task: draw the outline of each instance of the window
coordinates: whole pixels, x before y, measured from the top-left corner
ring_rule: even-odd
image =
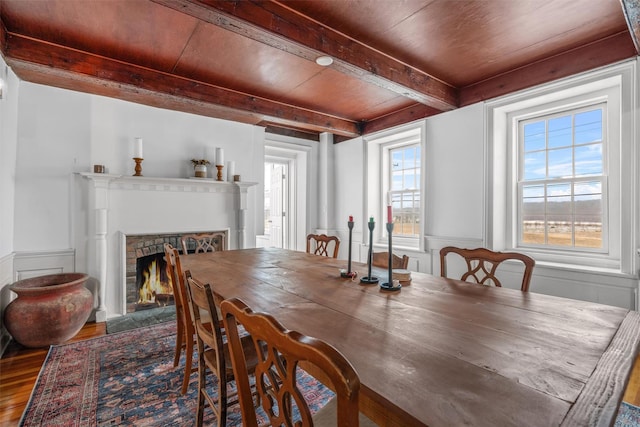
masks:
[[[424,123],[405,126],[366,138],[366,149],[367,165],[366,180],[368,187],[365,210],[367,217],[374,217],[376,224],[374,232],[374,244],[382,245],[387,243],[387,231],[384,225],[387,221],[387,206],[390,200],[393,210],[394,235],[393,246],[421,249],[421,241],[424,206],[423,186],[424,142]]]
[[[634,115],[629,113],[635,110],[634,93],[635,63],[630,61],[507,96],[486,104],[488,124],[487,166],[489,173],[487,215],[487,246],[495,250],[515,250],[525,252],[534,257],[539,265],[559,266],[583,270],[632,275],[636,273],[635,238],[633,231],[639,226],[636,204],[636,158],[634,154]]]
[[[390,194],[393,211],[394,235],[417,238],[420,231],[420,157],[421,150],[419,143],[390,149],[389,154],[390,163],[387,167],[390,174]]]
[[[518,126],[518,222],[518,245],[522,247],[543,247],[579,250],[596,250],[607,252],[606,241],[607,227],[603,227],[607,202],[604,154],[606,146],[603,129],[606,112],[606,103],[586,107],[519,121]]]

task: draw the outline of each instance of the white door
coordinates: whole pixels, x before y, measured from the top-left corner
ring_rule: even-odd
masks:
[[[287,248],[287,232],[288,228],[287,201],[287,163],[266,163],[264,168],[269,170],[268,177],[268,194],[268,206],[266,206],[267,216],[267,230],[269,237],[269,246],[274,247],[283,248]]]

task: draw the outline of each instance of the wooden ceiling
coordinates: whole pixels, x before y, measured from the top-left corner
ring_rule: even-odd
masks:
[[[123,99],[149,105],[265,126],[272,130],[297,133],[311,137],[327,131],[343,138],[370,133],[612,63],[638,55],[640,42],[640,0],[310,0],[296,1],[129,0],[0,0],[0,45],[4,59],[21,80]],[[314,59],[325,54],[335,59],[329,67],[318,66]]]

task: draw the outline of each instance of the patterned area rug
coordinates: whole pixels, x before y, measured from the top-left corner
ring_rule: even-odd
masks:
[[[640,427],[640,407],[635,406],[625,402],[622,402],[614,427]]]
[[[197,400],[197,373],[193,373],[188,393],[183,397],[180,392],[184,362],[184,355],[178,368],[172,366],[175,342],[175,322],[168,322],[79,342],[51,347],[20,423],[21,426],[63,426],[67,427],[141,425],[148,426],[177,426],[194,425]],[[304,396],[314,412],[320,408],[334,395],[311,376],[304,376]],[[242,425],[239,405],[229,408],[228,426]],[[215,417],[210,409],[205,409],[205,424],[210,425],[214,423]]]

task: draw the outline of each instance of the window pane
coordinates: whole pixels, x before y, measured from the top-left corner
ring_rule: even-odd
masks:
[[[572,159],[572,148],[567,148],[563,149],[548,150],[548,160],[549,164],[548,169],[548,178],[556,178],[569,177],[573,176]]]
[[[575,176],[603,174],[602,144],[592,144],[588,145],[575,147]]]
[[[415,149],[412,147],[404,150],[404,168],[406,169],[415,167],[415,160],[416,158],[415,153]]]
[[[581,144],[602,141],[602,110],[600,109],[579,113],[575,115],[575,144]]]
[[[549,120],[548,148],[568,147],[572,145],[572,116],[564,116]]]
[[[543,121],[535,122],[524,125],[524,148],[525,152],[537,150],[541,150],[545,149],[545,122]]]
[[[545,189],[544,185],[528,185],[523,187],[523,196],[525,199],[529,198],[538,197],[544,197],[545,193]]]
[[[554,217],[554,221],[547,221],[547,236],[549,245],[560,246],[573,246],[572,237],[572,223],[571,216],[562,216],[558,215]]]
[[[402,171],[394,171],[392,174],[391,190],[402,190],[403,188],[403,180]]]
[[[531,244],[545,244],[545,209],[544,186],[532,186],[523,188],[523,192],[531,196],[524,198],[522,217],[522,239],[524,243]],[[541,193],[542,197],[532,197]]]
[[[401,151],[396,150],[392,151],[391,150],[391,154],[392,170],[395,171],[400,170],[403,166],[403,156]]]
[[[603,215],[602,192],[602,185],[600,181],[591,181],[576,183],[574,188],[575,196],[575,244],[578,247],[595,248],[603,248],[602,233]]]
[[[419,233],[420,202],[419,198],[420,180],[420,148],[418,144],[389,149],[389,158],[392,163],[389,168],[391,172],[390,175],[390,187],[393,211],[393,217],[394,227],[393,234],[410,237],[417,237]]]
[[[410,170],[405,173],[404,178],[404,189],[416,189],[415,174],[413,170]]]
[[[535,152],[527,153],[524,157],[524,180],[531,180],[544,179],[546,176],[546,151],[537,151]]]

